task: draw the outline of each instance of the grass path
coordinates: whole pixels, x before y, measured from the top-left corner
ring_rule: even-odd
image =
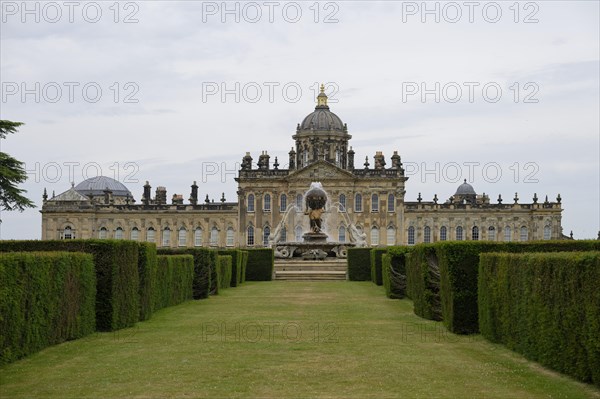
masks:
[[[457,336],[446,332],[440,323],[423,320],[412,314],[412,302],[385,299],[381,288],[370,283],[352,282],[269,282],[248,284],[203,301],[193,301],[157,312],[151,320],[119,333],[102,333],[56,346],[0,369],[0,398],[224,398],[426,398],[600,398],[600,391],[542,368],[499,346],[488,343],[479,336]]]

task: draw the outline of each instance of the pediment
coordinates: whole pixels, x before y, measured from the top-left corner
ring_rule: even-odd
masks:
[[[355,176],[351,173],[336,166],[326,161],[320,160],[292,173],[286,177],[286,181],[290,182],[293,181],[314,181],[337,180],[355,180]]]

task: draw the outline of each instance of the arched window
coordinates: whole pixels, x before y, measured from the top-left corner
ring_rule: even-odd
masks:
[[[117,227],[115,230],[115,239],[123,239],[123,229],[121,227]]]
[[[387,245],[392,246],[390,245],[395,245],[395,241],[396,229],[393,227],[391,226],[387,228]]]
[[[551,238],[551,227],[548,225],[547,224],[544,228],[543,239],[546,240],[550,240]]]
[[[295,241],[297,242],[301,242],[302,240],[302,230],[301,226],[296,226],[295,231]]]
[[[339,149],[340,148],[336,148],[335,153],[335,162],[336,166],[341,167],[341,153]]]
[[[379,229],[376,227],[372,227],[371,232],[371,244],[372,246],[376,246],[379,245]]]
[[[508,242],[512,241],[512,235],[511,228],[508,226],[506,226],[504,230],[504,241]]]
[[[232,227],[228,227],[226,231],[226,246],[230,247],[234,246],[234,230]]]
[[[105,227],[101,227],[99,231],[99,238],[102,239],[106,239],[107,237],[108,231]]]
[[[263,244],[266,248],[269,244],[270,228],[269,226],[265,226],[263,230]]]
[[[282,242],[286,242],[287,240],[287,230],[285,226],[283,226],[281,230],[280,241]]]
[[[149,229],[148,227],[146,239],[148,243],[149,242],[154,243],[155,241],[155,229],[151,227]]]
[[[424,231],[424,242],[426,243],[430,243],[431,241],[431,229],[429,226],[425,226]]]
[[[415,243],[415,230],[413,226],[410,226],[408,229],[408,245],[414,245]]]
[[[472,240],[476,241],[479,240],[479,230],[478,226],[474,226],[472,229]]]
[[[280,212],[285,212],[287,208],[287,195],[285,194],[281,194],[280,199]]]
[[[440,229],[440,241],[446,241],[447,239],[447,228],[446,226],[442,226]]]
[[[163,231],[162,244],[163,247],[167,247],[170,246],[171,238],[171,231],[169,227],[165,227]]]
[[[362,195],[359,193],[358,192],[355,196],[355,204],[354,208],[355,212],[362,212]]]
[[[183,227],[182,226],[179,230],[178,235],[178,245],[181,247],[185,247],[187,244],[187,232],[185,228]]]
[[[303,205],[302,201],[303,199],[303,195],[301,194],[297,194],[296,197],[296,206],[301,212],[303,209]]]
[[[528,231],[527,227],[523,226],[522,226],[520,230],[520,241],[527,241],[528,239]]]
[[[459,227],[456,227],[456,240],[460,241],[463,240],[463,228],[461,226],[457,226]]]
[[[247,231],[247,245],[249,246],[253,246],[254,244],[254,227],[252,226],[248,226]]]
[[[390,194],[388,195],[387,208],[388,212],[395,212],[395,198],[394,194]]]
[[[139,240],[139,229],[137,227],[133,227],[131,231],[130,238],[130,239],[135,241]]]
[[[194,232],[194,246],[198,247],[202,246],[203,236],[203,232],[201,228],[199,227],[197,227]]]
[[[271,211],[271,195],[269,194],[265,194],[263,198],[263,207],[264,211],[269,212]]]
[[[489,226],[488,229],[488,240],[491,241],[495,241],[496,239],[496,230],[494,226]]]
[[[249,194],[247,198],[247,211],[250,212],[254,212],[255,198],[254,194]]]
[[[346,242],[346,230],[345,226],[340,226],[338,230],[338,241],[341,242]]]
[[[372,194],[371,199],[371,212],[379,212],[379,198],[378,194]]]
[[[213,226],[210,233],[210,245],[213,246],[218,246],[218,234],[219,232],[216,226]]]
[[[302,165],[303,167],[308,165],[308,150],[306,149],[305,148],[302,154]]]
[[[339,198],[339,202],[341,205],[343,209],[341,210],[345,211],[346,209],[346,198],[345,194],[340,194]]]
[[[69,226],[68,226],[63,230],[62,239],[67,240],[74,239],[74,236],[72,228]]]

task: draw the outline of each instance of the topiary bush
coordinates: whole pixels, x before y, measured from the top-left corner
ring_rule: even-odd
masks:
[[[194,277],[192,289],[194,299],[204,299],[208,298],[211,292],[212,272],[216,272],[216,263],[217,251],[206,248],[182,248],[178,249],[162,248],[158,248],[158,255],[167,255],[188,254],[193,256],[194,260]],[[216,280],[216,273],[215,275],[215,282]]]
[[[394,247],[388,247],[387,253],[382,256],[382,278],[383,284],[387,297],[393,299],[403,299],[406,295],[406,256],[412,247],[400,246],[396,246]]]
[[[96,328],[100,331],[112,331],[132,326],[139,320],[140,312],[139,273],[138,269],[139,247],[137,242],[122,240],[93,240],[5,241],[0,241],[0,252],[63,251],[89,253],[93,255],[96,275]]]
[[[93,256],[89,254],[69,252],[20,252],[16,253],[0,253],[0,364],[4,364],[17,360],[51,345],[83,337],[95,331],[96,323],[95,303],[96,299],[96,274],[93,262]]]
[[[383,285],[382,274],[382,256],[387,252],[387,248],[373,248],[370,252],[370,267],[371,281],[375,283],[375,284],[379,286]]]
[[[424,318],[438,321],[442,319],[442,314],[440,298],[440,271],[437,259],[435,253],[435,244],[418,244],[412,248],[407,257],[406,262],[406,270],[407,296],[413,300],[414,313],[419,316]]]
[[[244,250],[241,250],[241,274],[241,278],[240,282],[243,283],[246,281],[246,274],[248,258],[248,251]]]
[[[272,281],[274,270],[274,251],[270,248],[261,248],[259,249],[247,249],[248,257],[246,271],[246,281]]]
[[[481,254],[478,277],[478,295],[479,323],[481,334],[490,341],[502,344],[545,366],[569,375],[583,381],[600,386],[600,290],[598,284],[600,280],[600,252],[581,252],[577,253],[537,253],[521,254],[493,253]]]
[[[231,287],[232,275],[232,256],[228,255],[218,255],[217,259],[217,263],[218,285],[219,290],[229,288]]]
[[[243,262],[242,257],[242,251],[238,249],[229,249],[225,250],[219,250],[218,253],[220,255],[227,255],[231,256],[232,260],[232,267],[231,287],[236,287],[242,283],[242,267],[243,269],[242,262]]]
[[[351,281],[371,281],[371,248],[349,248],[347,257],[348,271],[348,279]]]
[[[153,306],[153,296],[157,263],[157,256],[156,245],[153,243],[139,242],[138,268],[139,282],[139,303],[140,307],[139,320],[141,321],[149,319],[154,311]]]
[[[194,259],[192,255],[159,255],[157,258],[157,264],[155,277],[153,301],[153,306],[154,310],[158,310],[167,307],[176,305],[188,300],[193,299]]]

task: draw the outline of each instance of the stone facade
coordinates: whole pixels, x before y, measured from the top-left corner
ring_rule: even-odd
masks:
[[[518,241],[562,238],[560,194],[555,202],[539,202],[536,195],[532,203],[521,204],[516,196],[512,204],[503,204],[501,198],[493,205],[485,194],[479,196],[466,180],[448,200],[438,204],[437,196],[431,201],[409,202],[404,201],[406,180],[400,157],[395,150],[387,163],[382,152],[378,151],[373,158],[373,166],[367,158],[362,168],[356,166],[346,123],[328,109],[327,98],[322,88],[315,110],[300,122],[293,137],[295,145],[289,153],[288,169],[280,169],[277,157],[272,164],[267,151],[260,153],[256,165],[249,152],[244,155],[238,177],[237,202],[227,202],[223,196],[217,204],[207,199],[199,204],[197,183],[192,184],[189,201],[185,203],[182,195],[174,195],[168,205],[166,188],[158,186],[153,198],[149,182],[144,185],[141,203],[136,203],[126,187],[110,178],[103,177],[87,180],[59,195],[49,199],[45,194],[42,210],[42,239],[97,238],[132,239],[155,242],[160,246],[258,247],[268,245],[268,237],[277,230],[281,233],[276,240],[299,241],[298,237],[308,230],[308,219],[300,212],[292,211],[294,203],[303,209],[303,195],[313,182],[321,182],[329,196],[328,209],[323,217],[326,232],[332,240],[350,241],[350,222],[366,235],[368,244],[372,246],[407,244],[445,240],[469,240]]]

